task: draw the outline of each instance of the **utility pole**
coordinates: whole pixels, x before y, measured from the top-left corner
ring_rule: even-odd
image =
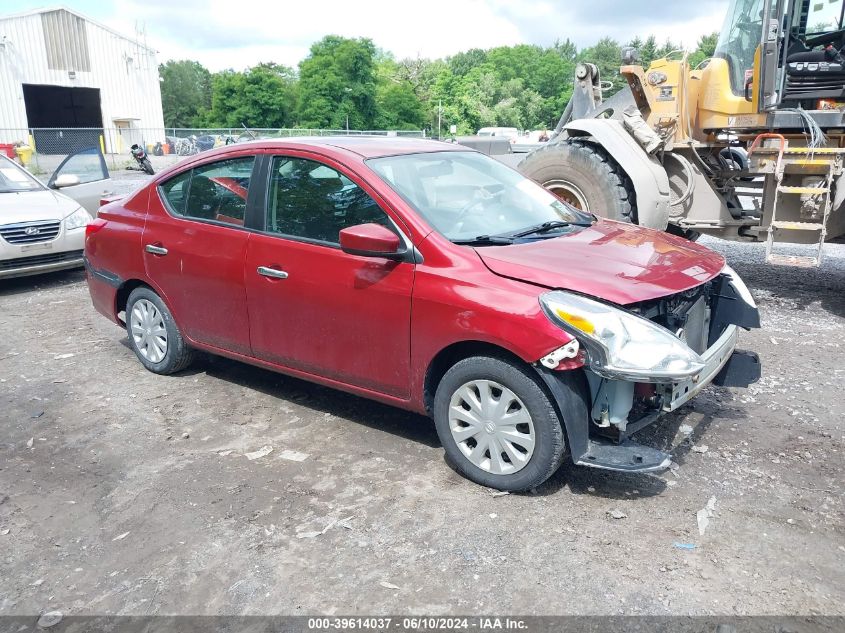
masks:
[[[438,111],[438,140],[441,140],[441,130],[442,108],[442,99],[439,100]]]
[[[349,134],[349,124],[348,103],[346,99],[344,99],[344,107],[347,111],[346,116],[346,127],[347,137]],[[344,92],[348,95],[353,92],[351,87],[344,88]]]

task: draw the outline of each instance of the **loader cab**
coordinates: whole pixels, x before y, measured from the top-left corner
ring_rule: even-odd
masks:
[[[782,56],[784,73],[780,103],[809,110],[835,108],[845,100],[845,30],[843,26],[845,3],[840,0],[815,1],[805,0],[795,4],[789,23],[789,30],[785,38],[785,50]]]
[[[805,110],[837,109],[845,104],[845,0],[732,0],[713,58],[726,61],[732,94],[754,104],[757,113],[779,108],[801,108]]]
[[[765,0],[731,0],[728,12],[715,49],[714,58],[724,60],[727,64],[731,91],[735,96],[742,97],[749,95],[754,73],[757,50],[760,45],[764,14],[769,1]]]

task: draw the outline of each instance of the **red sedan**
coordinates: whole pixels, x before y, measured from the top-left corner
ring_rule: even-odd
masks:
[[[568,453],[576,464],[615,470],[652,471],[667,467],[669,455],[636,442],[630,436],[665,412],[675,410],[710,383],[745,387],[760,376],[756,354],[735,350],[738,328],[759,327],[758,309],[741,279],[711,250],[663,233],[589,216],[566,205],[538,185],[492,159],[462,147],[423,140],[342,137],[246,143],[213,150],[172,167],[126,199],[106,205],[87,229],[85,251],[91,297],[97,310],[126,329],[137,357],[148,370],[165,375],[187,368],[195,349],[215,353],[432,416],[451,465],[474,482],[505,490],[529,490],[553,474]]]

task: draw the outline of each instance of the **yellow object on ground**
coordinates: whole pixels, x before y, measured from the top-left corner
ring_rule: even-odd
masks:
[[[24,167],[27,167],[32,157],[33,152],[33,148],[27,145],[23,145],[15,148],[15,152],[20,160]]]

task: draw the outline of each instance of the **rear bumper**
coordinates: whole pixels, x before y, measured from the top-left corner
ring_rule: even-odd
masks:
[[[116,324],[123,326],[117,314],[116,307],[117,293],[122,284],[122,280],[116,275],[107,271],[100,270],[93,267],[87,257],[84,257],[84,263],[87,274],[87,279],[89,291],[94,307],[100,313]]]

